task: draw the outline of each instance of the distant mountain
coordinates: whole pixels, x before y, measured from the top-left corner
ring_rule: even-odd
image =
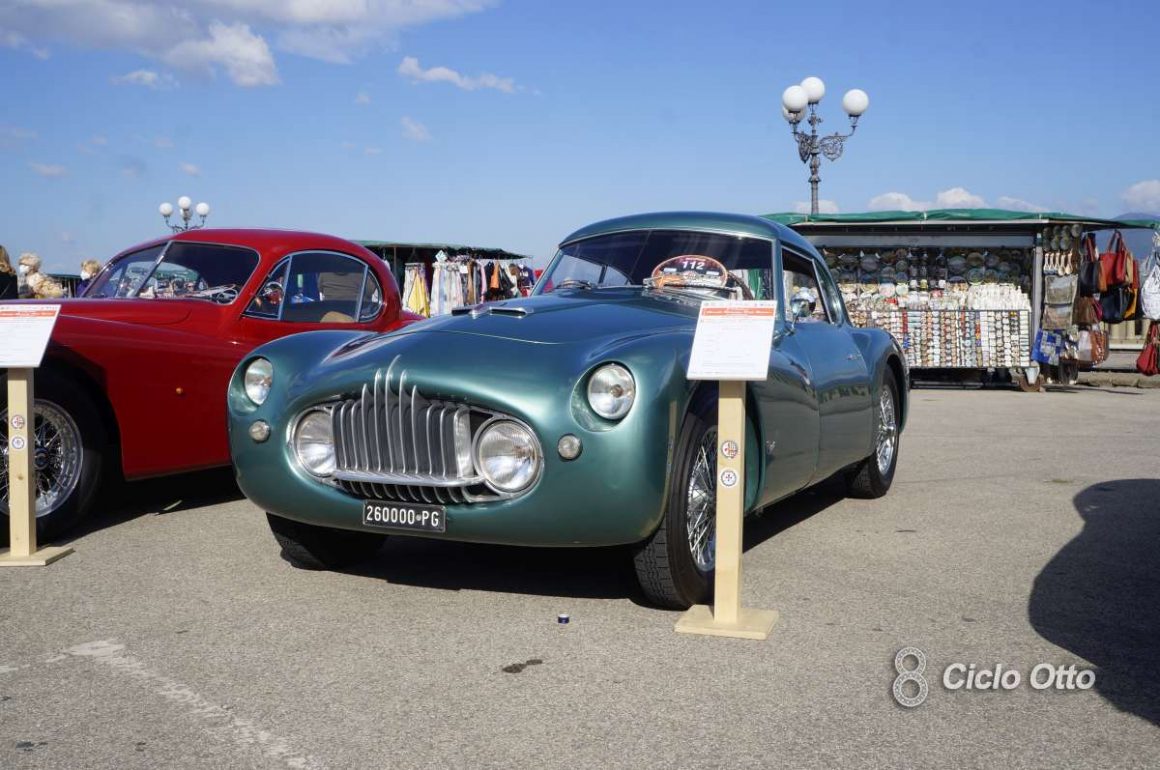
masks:
[[[1125,243],[1136,258],[1141,260],[1146,259],[1153,251],[1152,232],[1146,229],[1130,228],[1121,231],[1124,237]],[[1114,220],[1136,220],[1145,219],[1160,220],[1160,214],[1144,212],[1128,212],[1115,217]],[[1106,247],[1112,231],[1107,230],[1097,233],[1097,241],[1099,249],[1103,251]]]

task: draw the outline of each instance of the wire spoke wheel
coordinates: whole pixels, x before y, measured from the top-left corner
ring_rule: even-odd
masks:
[[[877,461],[879,472],[884,475],[888,473],[892,465],[897,443],[897,424],[893,394],[890,389],[884,387],[881,392],[878,411],[877,442]]]
[[[79,428],[73,418],[61,407],[50,401],[37,399],[35,403],[35,418],[32,433],[33,462],[36,473],[36,518],[46,516],[56,510],[74,491],[80,481],[84,451]],[[7,513],[9,497],[9,456],[8,413],[6,408],[0,412],[0,504],[0,508]]]
[[[688,481],[686,508],[686,535],[690,553],[697,568],[703,572],[713,571],[715,559],[716,476],[717,472],[716,453],[717,428],[712,426],[702,437]]]

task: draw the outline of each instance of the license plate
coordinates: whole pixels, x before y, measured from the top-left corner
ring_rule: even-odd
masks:
[[[444,505],[409,504],[375,500],[377,501],[364,501],[363,516],[363,525],[379,528],[413,531],[443,533],[446,529],[446,514]]]

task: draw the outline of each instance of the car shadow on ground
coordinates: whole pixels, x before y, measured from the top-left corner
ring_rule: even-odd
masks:
[[[538,548],[462,543],[404,537],[390,537],[385,547],[374,559],[347,569],[347,573],[384,580],[393,583],[451,590],[471,590],[580,598],[628,599],[643,606],[649,606],[637,586],[632,560],[633,547],[587,548]],[[841,486],[831,481],[805,491],[766,509],[746,520],[743,549],[749,550],[834,504],[843,497]]]
[[[1117,707],[1160,726],[1160,479],[1127,479],[1098,483],[1077,493],[1073,503],[1085,525],[1081,533],[1059,551],[1035,578],[1028,609],[1030,623],[1043,638],[1097,666],[1095,690]]]
[[[119,525],[142,516],[160,516],[239,500],[244,497],[236,483],[232,467],[228,467],[132,482],[111,483],[101,493],[93,514],[68,533],[62,540],[71,541],[100,530]]]

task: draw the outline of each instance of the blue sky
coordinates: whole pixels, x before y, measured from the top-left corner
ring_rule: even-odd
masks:
[[[52,269],[75,271],[82,257],[106,258],[129,245],[165,232],[156,206],[183,194],[212,204],[211,225],[301,227],[352,237],[494,245],[546,259],[563,235],[594,220],[645,210],[702,209],[760,213],[793,209],[808,200],[807,174],[780,114],[781,91],[809,74],[824,78],[828,91],[820,107],[828,131],[846,129],[840,95],[854,86],[868,92],[872,103],[841,160],[823,164],[821,197],[839,210],[979,204],[1065,210],[1106,216],[1160,208],[1160,56],[1160,18],[1151,2],[795,3],[759,2],[559,2],[521,0],[237,0],[1,0],[0,10],[0,241],[12,252],[37,251]]]

